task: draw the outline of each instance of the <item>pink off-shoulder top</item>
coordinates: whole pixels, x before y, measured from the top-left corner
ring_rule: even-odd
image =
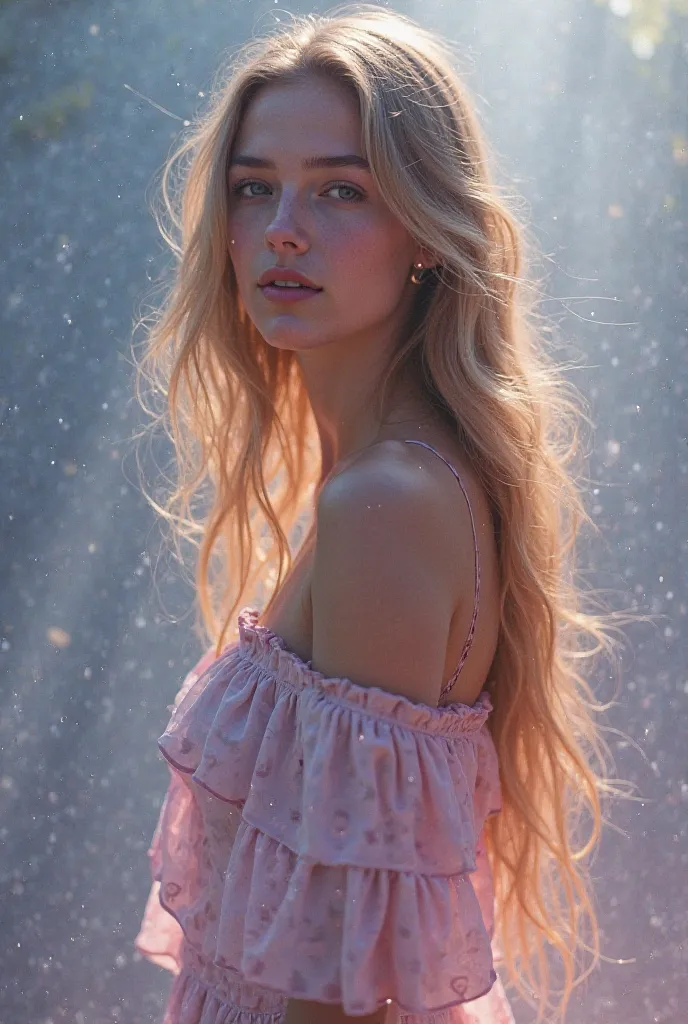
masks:
[[[501,807],[497,755],[486,723],[492,706],[485,691],[473,707],[457,703],[434,708],[382,689],[323,675],[288,649],[280,636],[257,623],[258,609],[244,608],[238,618],[238,638],[217,657],[210,650],[185,679],[159,745],[172,774],[150,849],[153,883],[135,945],[145,957],[176,974],[162,1024],[283,1024],[288,998],[342,1005],[346,1015],[363,1016],[388,1003],[402,1024],[514,1024],[493,960],[493,896],[490,872],[481,837],[486,818]],[[479,561],[476,541],[476,601],[471,629],[454,682],[472,641],[479,594]]]

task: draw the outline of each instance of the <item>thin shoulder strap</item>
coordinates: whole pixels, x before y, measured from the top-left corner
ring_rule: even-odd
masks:
[[[472,619],[469,630],[457,668],[441,692],[439,700],[450,690],[457,678],[465,662],[473,642],[479,606],[480,584],[480,564],[476,530],[472,506],[466,489],[456,469],[438,452],[430,445],[419,440],[408,440],[404,443],[418,444],[433,452],[449,467],[459,484],[467,502],[470,515],[474,545],[475,584],[474,595],[474,606]]]

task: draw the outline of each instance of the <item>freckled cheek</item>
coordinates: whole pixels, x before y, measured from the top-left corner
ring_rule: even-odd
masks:
[[[403,287],[406,276],[406,266],[403,255],[403,248],[392,234],[378,230],[348,230],[339,228],[336,237],[325,247],[330,256],[327,262],[333,288],[340,293],[352,294],[358,302],[366,297],[375,298],[380,301],[396,297]]]

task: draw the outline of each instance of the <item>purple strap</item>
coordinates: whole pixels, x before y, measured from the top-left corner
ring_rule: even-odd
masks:
[[[472,506],[463,482],[455,469],[445,458],[430,445],[419,440],[408,440],[404,443],[418,444],[433,452],[450,468],[461,488],[468,504],[474,541],[475,578],[474,607],[472,619],[469,630],[457,668],[440,694],[440,700],[451,688],[458,677],[468,655],[474,638],[479,604],[480,580],[480,567],[478,546]]]

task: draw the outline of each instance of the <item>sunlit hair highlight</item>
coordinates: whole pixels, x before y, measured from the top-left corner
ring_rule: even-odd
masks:
[[[176,477],[165,501],[150,498],[178,545],[189,541],[197,551],[198,624],[219,652],[234,636],[237,611],[248,603],[270,604],[292,564],[304,522],[311,520],[322,468],[315,424],[294,352],[267,346],[242,307],[229,255],[227,167],[246,106],[264,85],[318,72],[342,83],[358,97],[365,153],[381,193],[400,222],[438,259],[438,269],[419,287],[414,317],[385,376],[379,404],[399,372],[414,370],[430,402],[453,428],[488,496],[496,525],[501,577],[501,633],[488,684],[495,707],[489,721],[499,758],[504,808],[486,824],[486,842],[495,882],[498,940],[509,977],[544,1018],[555,1002],[562,1014],[575,983],[599,958],[598,934],[586,866],[600,834],[602,796],[613,789],[590,682],[578,671],[582,660],[614,651],[612,615],[585,613],[582,587],[576,582],[575,543],[582,524],[592,526],[574,470],[583,404],[552,358],[532,304],[523,263],[524,233],[490,176],[486,145],[450,48],[415,23],[379,8],[360,7],[325,17],[294,18],[292,23],[241,48],[206,110],[166,166],[163,175],[164,235],[178,259],[173,285],[161,310],[148,329],[137,382],[138,400],[174,445]],[[552,950],[561,984],[551,984]]]

